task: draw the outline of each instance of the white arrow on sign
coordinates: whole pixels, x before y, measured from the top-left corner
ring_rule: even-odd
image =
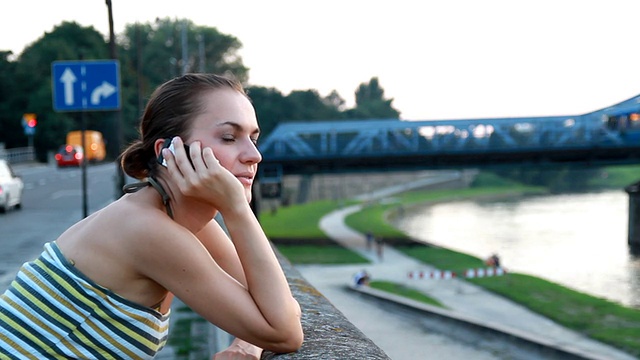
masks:
[[[108,97],[116,92],[116,87],[109,83],[105,81],[103,83],[92,91],[90,100],[92,105],[96,105],[100,103],[101,97],[107,98]]]
[[[60,82],[64,83],[64,99],[65,105],[71,105],[74,103],[73,84],[77,79],[73,72],[70,68],[66,68],[60,78]]]

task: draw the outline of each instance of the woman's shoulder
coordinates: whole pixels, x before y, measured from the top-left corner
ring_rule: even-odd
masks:
[[[96,225],[104,231],[107,231],[112,234],[117,234],[119,238],[132,245],[139,244],[164,238],[181,231],[182,227],[169,217],[166,212],[145,202],[132,201],[130,198],[120,198],[108,206],[101,210],[100,218]]]

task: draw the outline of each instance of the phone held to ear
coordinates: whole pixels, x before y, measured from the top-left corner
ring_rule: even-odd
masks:
[[[165,138],[165,140],[163,146],[157,159],[158,163],[160,163],[162,166],[167,167],[167,163],[162,154],[162,149],[163,151],[166,147],[167,148],[175,155],[175,149],[172,140],[172,138]],[[193,168],[193,164],[189,153],[189,146],[185,144],[184,143],[184,148],[188,158]]]

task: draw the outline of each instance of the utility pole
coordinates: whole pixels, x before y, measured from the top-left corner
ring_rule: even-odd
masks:
[[[182,54],[182,75],[186,74],[188,71],[188,47],[187,28],[187,24],[186,20],[182,20],[181,32]]]
[[[204,37],[202,34],[198,34],[196,38],[198,42],[199,48],[199,72],[204,74],[205,70],[205,48]]]
[[[109,47],[111,59],[118,60],[117,47],[116,49],[113,21],[112,0],[106,0],[106,4],[108,9],[109,33]],[[124,143],[124,139],[122,127],[122,114],[121,109],[117,109],[115,115],[116,141],[115,140],[118,156],[122,150],[122,144]],[[117,173],[116,186],[115,193],[118,198],[125,194],[122,189],[125,184],[125,179],[123,170],[119,163],[116,163]]]

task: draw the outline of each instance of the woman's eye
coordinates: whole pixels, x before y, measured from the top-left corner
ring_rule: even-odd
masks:
[[[226,142],[231,142],[235,141],[235,138],[232,136],[224,136],[223,135],[222,140]]]

